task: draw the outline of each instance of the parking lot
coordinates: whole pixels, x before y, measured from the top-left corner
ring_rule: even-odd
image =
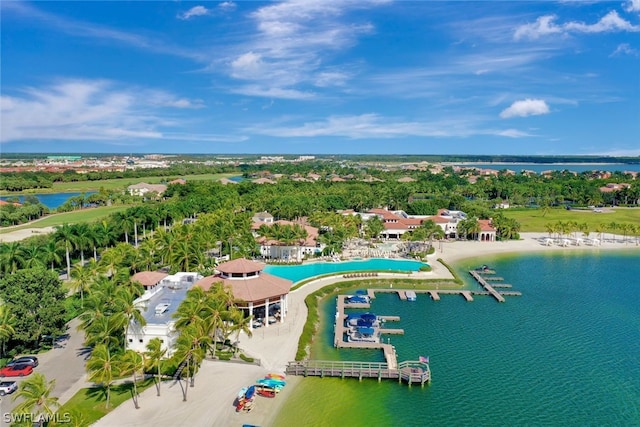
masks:
[[[83,344],[84,337],[83,332],[77,330],[78,322],[76,318],[68,324],[67,335],[57,339],[53,349],[36,355],[40,363],[32,372],[44,374],[48,381],[55,379],[56,383],[52,396],[60,398],[60,403],[64,403],[80,389],[91,384],[86,382],[85,360],[88,355],[87,350]],[[14,401],[15,392],[13,394],[0,397],[0,426],[6,426],[5,419],[5,414],[11,412],[20,401]],[[2,381],[15,381],[19,383],[30,377],[5,377]]]

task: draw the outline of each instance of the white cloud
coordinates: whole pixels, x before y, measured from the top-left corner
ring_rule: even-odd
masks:
[[[634,56],[638,56],[638,50],[637,50],[633,48],[627,43],[620,43],[616,48],[611,54],[610,57],[617,56],[622,56],[627,55]]]
[[[28,88],[15,95],[2,95],[0,104],[2,115],[2,132],[0,142],[27,140],[109,140],[128,138],[157,139],[163,137],[162,128],[176,124],[175,118],[164,118],[162,111],[166,108],[198,108],[202,106],[202,101],[179,98],[163,91],[152,90],[136,87],[118,87],[115,83],[104,80],[68,80],[45,88]]]
[[[312,92],[307,92],[294,89],[253,85],[246,85],[244,86],[240,86],[230,90],[232,92],[238,94],[249,96],[280,99],[299,100],[309,100],[314,98],[317,96]]]
[[[357,115],[330,116],[324,119],[299,123],[297,118],[287,118],[293,123],[289,126],[279,122],[275,125],[256,125],[244,131],[250,133],[285,138],[337,137],[356,139],[383,139],[413,137],[467,137],[475,135],[486,135],[514,137],[531,136],[526,133],[511,129],[503,130],[483,129],[480,118],[471,116],[463,117],[436,119],[429,121],[414,121],[391,117],[386,117],[373,113]]]
[[[359,37],[372,32],[373,28],[368,22],[348,13],[354,9],[373,7],[383,3],[375,0],[354,2],[347,0],[311,0],[299,1],[295,0],[276,3],[267,3],[248,15],[255,27],[255,34],[249,34],[245,42],[236,45],[230,44],[224,47],[234,52],[227,56],[226,64],[230,77],[249,81],[246,87],[233,90],[237,93],[251,94],[257,96],[282,96],[288,99],[310,98],[309,87],[323,88],[327,87],[344,86],[354,74],[336,69],[331,63],[330,58],[356,44]],[[218,71],[220,66],[212,64],[207,69]],[[350,68],[350,64],[342,64],[341,68]]]
[[[221,3],[218,6],[219,9],[225,12],[229,12],[235,10],[237,6],[236,5],[234,2],[230,1],[225,1]]]
[[[208,15],[212,12],[211,11],[205,7],[200,5],[193,7],[186,11],[177,15],[178,18],[184,20],[188,20],[194,17],[200,16],[204,16]]]
[[[239,56],[231,62],[232,74],[233,78],[246,79],[258,78],[262,76],[264,72],[263,68],[265,64],[262,61],[261,55],[254,52],[248,52]]]
[[[527,24],[518,27],[514,34],[514,40],[527,39],[537,39],[545,36],[554,34],[585,33],[624,32],[636,32],[640,31],[640,26],[634,25],[628,21],[620,17],[616,11],[611,11],[595,23],[591,24],[575,21],[571,21],[561,24],[556,24],[557,17],[554,15],[547,15],[539,17],[535,23]]]
[[[640,0],[629,0],[626,4],[624,9],[628,12],[640,12]]]
[[[510,106],[500,113],[500,118],[525,117],[535,115],[540,115],[547,114],[551,111],[545,101],[540,99],[526,99],[516,101]]]
[[[514,129],[507,129],[505,130],[496,132],[496,135],[501,136],[512,138],[516,138],[527,137],[533,136],[531,134]]]
[[[542,36],[561,33],[562,31],[561,27],[553,22],[558,18],[553,15],[546,15],[538,18],[535,23],[523,25],[517,28],[514,34],[514,39],[519,40],[523,38],[536,39]]]

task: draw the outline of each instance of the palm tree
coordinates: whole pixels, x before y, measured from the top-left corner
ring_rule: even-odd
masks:
[[[42,253],[43,251],[42,246],[36,245],[31,245],[23,248],[22,252],[24,260],[22,264],[22,268],[28,269],[40,267],[47,265],[42,261]]]
[[[191,378],[191,382],[190,386],[193,387],[195,383],[195,376],[201,363],[205,357],[212,344],[210,335],[206,328],[202,322],[196,322],[191,324],[182,330],[176,342],[176,356],[178,360],[186,361],[187,373]],[[186,390],[183,397],[186,402]]]
[[[612,236],[615,243],[616,240],[616,233],[615,233],[620,227],[620,225],[614,221],[611,221],[607,226],[608,229],[611,230]]]
[[[105,248],[111,245],[116,239],[116,233],[112,226],[110,222],[103,221],[93,228],[93,234],[94,238],[93,241],[94,245],[93,249],[94,253],[94,258],[97,259],[97,253],[96,246],[98,247]]]
[[[156,382],[157,396],[160,396],[161,376],[161,372],[162,362],[168,350],[162,348],[162,341],[158,338],[153,338],[147,343],[145,355],[147,356],[147,367],[151,370],[156,369]]]
[[[104,385],[106,396],[106,408],[109,408],[110,402],[110,390],[114,380],[118,373],[119,366],[117,361],[111,354],[109,347],[104,344],[97,344],[94,348],[89,359],[88,360],[86,366],[89,373],[89,380]]]
[[[252,331],[250,327],[251,320],[251,316],[245,316],[245,312],[239,309],[235,309],[231,311],[230,317],[233,324],[233,329],[236,333],[236,343],[239,342],[239,336],[243,331],[250,339],[252,336]]]
[[[90,284],[93,280],[93,275],[91,270],[87,266],[83,265],[75,265],[71,271],[71,276],[74,280],[71,284],[70,289],[74,292],[80,292],[81,296],[81,309],[85,308],[84,307],[84,292],[88,290]]]
[[[50,263],[52,272],[54,269],[54,265],[59,263],[63,260],[60,254],[60,246],[59,242],[55,239],[48,239],[45,245],[41,246],[42,254],[45,263]]]
[[[20,384],[19,389],[13,397],[14,401],[20,398],[23,401],[15,407],[14,412],[21,414],[30,414],[35,415],[34,419],[39,417],[45,414],[51,416],[54,414],[56,409],[60,406],[57,397],[52,397],[51,394],[55,386],[55,379],[48,382],[44,375],[36,372],[30,378],[23,380]]]
[[[2,343],[2,345],[0,353],[0,357],[4,357],[5,351],[5,347],[6,343],[11,337],[15,332],[14,326],[16,319],[15,315],[12,313],[10,309],[4,302],[0,301],[0,340]]]
[[[84,250],[92,247],[94,238],[92,229],[85,223],[81,223],[73,226],[73,230],[75,235],[75,242],[76,248],[80,251],[81,259],[81,264],[84,265]]]
[[[208,314],[206,305],[207,301],[207,296],[205,291],[199,287],[192,287],[187,293],[186,297],[179,306],[173,316],[176,320],[175,325],[176,330],[180,331],[189,325],[198,321],[200,321]]]
[[[126,350],[122,357],[120,363],[120,375],[126,375],[131,374],[133,378],[133,400],[135,409],[139,409],[138,401],[137,382],[137,372],[143,372],[144,368],[144,360],[143,355],[133,350]]]
[[[67,280],[71,280],[71,267],[70,254],[75,244],[75,235],[72,228],[69,224],[64,224],[57,227],[54,235],[54,239],[58,241],[62,242],[65,248],[66,261],[67,269]]]
[[[24,257],[24,253],[22,245],[18,242],[10,242],[1,244],[0,245],[0,264],[4,266],[2,270],[6,273],[12,273],[18,270],[25,260]]]

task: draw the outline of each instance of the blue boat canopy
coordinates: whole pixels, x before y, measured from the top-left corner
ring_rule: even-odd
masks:
[[[375,331],[375,329],[370,327],[358,327],[358,331],[363,335],[365,335],[369,336],[374,335]]]

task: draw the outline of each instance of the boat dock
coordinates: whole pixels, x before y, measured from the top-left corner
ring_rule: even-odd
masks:
[[[361,380],[364,378],[377,378],[379,382],[383,379],[389,379],[396,380],[400,383],[405,381],[410,387],[413,383],[423,385],[431,380],[431,373],[428,363],[416,361],[402,361],[393,368],[386,363],[373,362],[335,361],[310,360],[289,362],[285,370],[287,375],[352,378],[357,378]]]
[[[495,274],[495,271],[489,270],[483,270],[481,275],[481,272],[477,270],[470,270],[469,272],[474,278],[484,289],[487,294],[492,296],[499,302],[505,302],[504,296],[519,296],[522,294],[519,292],[498,292],[495,287],[510,287],[510,285],[498,285],[492,286],[488,281],[489,277],[484,277],[487,275]],[[477,295],[486,294],[482,293],[476,292]],[[493,277],[494,281],[497,278]]]
[[[394,369],[398,366],[395,349],[391,344],[386,344],[380,340],[377,342],[366,342],[362,341],[354,342],[345,341],[344,336],[348,328],[345,325],[346,318],[345,309],[345,300],[343,294],[337,297],[336,314],[334,329],[334,346],[337,348],[357,348],[382,349],[384,354],[387,365],[390,369]],[[380,334],[404,334],[404,329],[391,329],[379,328]],[[378,316],[385,321],[400,321],[400,316]],[[348,308],[355,308],[353,304],[348,304]],[[363,308],[370,308],[368,304]]]

